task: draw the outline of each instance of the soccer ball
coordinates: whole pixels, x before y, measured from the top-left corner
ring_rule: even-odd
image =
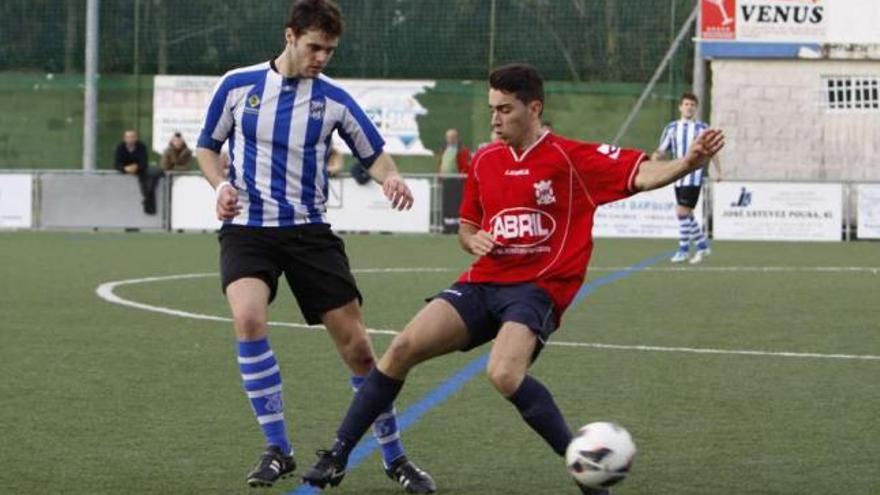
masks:
[[[587,425],[578,430],[566,451],[566,467],[579,484],[592,488],[606,488],[622,481],[628,474],[636,453],[636,448],[629,433],[623,428],[616,424],[608,422],[595,422]]]

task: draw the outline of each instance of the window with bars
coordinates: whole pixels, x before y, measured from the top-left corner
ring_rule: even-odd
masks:
[[[825,110],[839,112],[880,112],[880,77],[876,76],[824,76]]]

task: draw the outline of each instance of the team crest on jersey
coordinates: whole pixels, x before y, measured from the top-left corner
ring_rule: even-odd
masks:
[[[265,397],[265,410],[276,413],[283,411],[283,401],[281,391],[276,393],[272,394]]]
[[[310,102],[310,118],[316,120],[322,120],[325,112],[325,102],[322,100],[314,100]]]
[[[256,108],[260,105],[261,101],[260,97],[256,94],[253,94],[248,97],[247,101],[247,105],[251,108]]]
[[[552,181],[548,179],[549,180],[539,181],[533,184],[535,191],[537,205],[549,205],[556,202],[556,198],[552,186]]]
[[[600,153],[605,155],[612,159],[616,160],[620,157],[621,148],[619,147],[607,144],[603,144],[598,147],[597,151]]]

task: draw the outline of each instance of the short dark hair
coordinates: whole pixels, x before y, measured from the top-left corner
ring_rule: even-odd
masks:
[[[518,99],[525,104],[537,100],[543,103],[544,97],[543,80],[535,67],[527,64],[509,64],[497,68],[490,74],[489,81],[490,88],[497,90],[515,94]]]
[[[285,27],[292,29],[295,35],[299,36],[311,29],[316,29],[332,37],[340,37],[343,31],[343,22],[340,7],[332,0],[296,0],[291,6]]]
[[[685,100],[690,100],[697,104],[698,106],[699,102],[698,98],[694,93],[690,92],[684,92],[681,96],[679,101],[682,102]]]

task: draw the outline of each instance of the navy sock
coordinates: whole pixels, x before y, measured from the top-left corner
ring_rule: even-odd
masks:
[[[359,440],[382,413],[390,410],[395,399],[405,382],[389,377],[374,367],[365,378],[355,396],[337,433],[337,438],[333,450],[336,455],[346,459]]]
[[[552,396],[548,389],[539,381],[527,375],[514,394],[508,398],[519,411],[526,423],[542,437],[558,455],[563,456],[572,438],[572,434]]]
[[[380,445],[382,450],[383,463],[386,468],[390,466],[398,459],[405,456],[405,451],[400,438],[399,428],[397,423],[396,412],[393,405],[382,412],[372,426],[374,437]],[[356,394],[363,384],[365,377],[351,376],[351,383]]]

